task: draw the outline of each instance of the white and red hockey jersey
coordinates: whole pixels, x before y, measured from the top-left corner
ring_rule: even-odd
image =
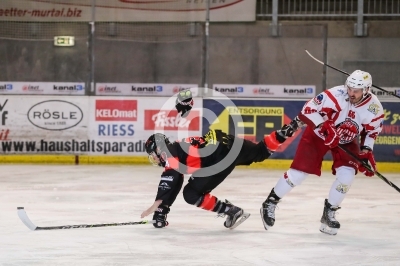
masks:
[[[349,143],[360,135],[362,136],[361,146],[369,146],[372,150],[376,138],[382,129],[384,114],[382,105],[375,95],[370,94],[358,103],[354,104],[350,103],[346,88],[342,85],[330,89],[323,92],[312,99],[305,104],[299,116],[299,118],[309,126],[314,128],[329,119],[333,121],[336,126],[337,130],[340,135],[340,144],[344,144]],[[320,134],[318,129],[314,129],[315,134],[324,139],[324,136]]]

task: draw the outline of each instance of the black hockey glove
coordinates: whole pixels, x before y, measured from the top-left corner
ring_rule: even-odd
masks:
[[[300,128],[304,126],[304,122],[301,121],[297,115],[290,123],[286,125],[286,124],[279,130],[277,130],[277,136],[279,139],[277,140],[281,143],[283,143],[286,138],[291,137],[293,136],[296,131]]]
[[[203,136],[204,140],[208,143],[205,145],[209,145],[209,144],[213,145],[217,145],[218,142],[223,144],[224,145],[229,149],[232,147],[234,141],[234,137],[233,135],[229,135],[222,131],[217,129],[218,130],[211,130]]]
[[[166,226],[168,226],[169,223],[166,221],[167,217],[168,212],[169,214],[170,209],[169,207],[164,205],[160,205],[156,211],[154,212],[153,219],[154,220],[157,222],[153,223],[153,226],[157,228],[162,228]]]
[[[190,90],[187,90],[179,92],[176,100],[176,104],[175,106],[179,114],[180,113],[181,113],[181,117],[186,117],[189,113],[189,112],[192,108],[194,103],[192,98],[192,94]]]
[[[231,149],[232,145],[233,145],[234,137],[233,135],[229,135],[224,132],[223,132],[220,130],[215,130],[216,134],[216,136],[217,140],[227,146],[228,149]]]

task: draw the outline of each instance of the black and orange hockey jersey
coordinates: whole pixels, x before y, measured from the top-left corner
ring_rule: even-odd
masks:
[[[221,171],[232,165],[248,165],[254,162],[260,162],[268,158],[271,154],[266,147],[263,141],[256,143],[229,135],[219,130],[212,130],[202,137],[190,137],[168,145],[168,150],[165,161],[166,161],[165,167],[160,180],[156,200],[163,200],[163,204],[170,205],[174,202],[182,186],[184,177],[183,174],[192,174],[192,178],[202,178],[206,176],[210,177],[217,172]],[[228,156],[233,156],[231,160],[223,161]],[[237,142],[241,143],[238,147],[234,146]],[[237,152],[230,152],[232,147]]]

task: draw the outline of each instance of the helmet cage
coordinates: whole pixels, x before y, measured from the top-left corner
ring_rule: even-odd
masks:
[[[162,134],[158,133],[157,133],[150,136],[145,145],[146,152],[148,153],[148,159],[153,166],[162,166],[164,167],[166,163],[166,153],[162,151],[163,147],[167,147],[165,146],[171,143],[170,142],[166,136]]]
[[[148,159],[153,166],[163,166],[161,161],[162,157],[158,155],[154,152],[152,152],[152,153],[148,155]]]

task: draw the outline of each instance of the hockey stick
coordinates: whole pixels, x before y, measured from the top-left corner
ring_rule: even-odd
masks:
[[[374,172],[374,174],[380,178],[385,182],[392,187],[398,192],[400,193],[400,188],[398,187],[381,174],[377,171],[375,171],[366,163],[360,159],[346,148],[340,145],[338,147],[345,152],[354,159],[360,163],[368,170],[372,172]]]
[[[151,224],[156,222],[153,220],[149,220],[151,221],[146,220],[138,222],[115,223],[103,224],[89,224],[71,225],[57,226],[43,227],[39,227],[32,223],[32,222],[27,215],[24,209],[24,207],[17,207],[17,212],[19,217],[24,224],[30,229],[34,231],[41,230],[47,230],[64,229],[85,228],[103,227],[114,226],[134,225],[141,224]]]
[[[350,76],[350,74],[344,71],[329,65],[319,60],[312,55],[311,54],[311,53],[307,51],[309,50],[305,50],[306,53],[313,59],[319,63],[328,67],[344,74],[348,76]],[[380,90],[400,99],[400,96],[396,94],[393,94],[393,93],[386,90],[380,87],[373,84],[372,83],[372,87],[374,87]]]

